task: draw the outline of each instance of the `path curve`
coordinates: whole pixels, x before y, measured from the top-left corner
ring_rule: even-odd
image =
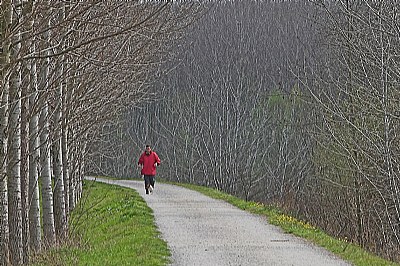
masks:
[[[97,178],[98,181],[136,189],[154,212],[155,222],[161,233],[161,237],[167,242],[172,254],[172,265],[186,266],[191,265],[207,266],[238,265],[277,265],[282,266],[286,265],[305,266],[351,265],[339,259],[324,249],[315,246],[304,240],[285,233],[279,228],[268,223],[266,218],[243,211],[223,201],[213,199],[202,194],[182,187],[172,185],[156,183],[154,193],[148,196],[144,192],[144,182],[131,180],[110,180]]]

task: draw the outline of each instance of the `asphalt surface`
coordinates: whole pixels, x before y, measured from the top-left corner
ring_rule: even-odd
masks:
[[[277,265],[281,266],[288,265],[320,266],[331,265],[351,265],[339,259],[327,251],[304,240],[285,233],[279,228],[269,224],[266,218],[248,213],[222,201],[213,199],[194,191],[177,186],[157,183],[153,194],[146,195],[144,189],[144,182],[129,180],[114,180],[96,179],[99,181],[136,189],[145,200],[149,207],[153,209],[156,223],[161,233],[162,238],[167,242],[172,254],[172,265],[187,266],[199,265],[203,266],[242,265]]]

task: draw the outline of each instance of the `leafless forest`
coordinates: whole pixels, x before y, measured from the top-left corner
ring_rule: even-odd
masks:
[[[46,1],[1,0],[0,108],[0,265],[19,265],[27,263],[31,255],[64,242],[70,228],[69,215],[81,198],[83,175],[100,174],[129,178],[138,177],[136,162],[146,143],[152,145],[161,158],[162,164],[158,170],[158,178],[210,186],[246,199],[276,205],[340,238],[345,238],[389,259],[400,261],[400,138],[397,134],[400,128],[400,28],[399,1],[302,1],[262,0],[210,1]]]

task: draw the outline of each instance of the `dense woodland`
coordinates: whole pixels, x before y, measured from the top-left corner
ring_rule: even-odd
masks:
[[[279,206],[333,235],[359,244],[367,249],[392,260],[400,261],[400,185],[399,152],[400,44],[399,1],[276,1],[272,0],[196,1],[39,1],[1,0],[0,116],[0,265],[18,265],[27,263],[31,255],[62,243],[67,237],[70,226],[69,215],[81,198],[83,175],[96,174],[138,179],[137,160],[146,143],[152,145],[162,159],[157,178],[209,186],[247,199]]]

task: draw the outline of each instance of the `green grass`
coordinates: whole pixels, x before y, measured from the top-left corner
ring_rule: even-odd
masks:
[[[225,201],[241,209],[248,211],[252,213],[266,216],[271,224],[281,227],[286,232],[309,240],[319,246],[323,247],[340,257],[356,266],[399,266],[400,264],[388,261],[372,254],[366,251],[360,247],[345,240],[336,239],[328,235],[322,231],[316,228],[311,225],[285,214],[277,208],[254,202],[246,201],[225,193],[205,187],[188,184],[174,183],[175,184],[197,191],[213,198]]]
[[[131,189],[110,185],[87,181],[85,181],[84,195],[78,207],[73,212],[71,216],[71,241],[57,249],[50,250],[36,257],[34,265],[159,265],[166,265],[169,261],[170,253],[166,243],[159,238],[159,233],[154,224],[154,218],[151,210],[137,192]]]

